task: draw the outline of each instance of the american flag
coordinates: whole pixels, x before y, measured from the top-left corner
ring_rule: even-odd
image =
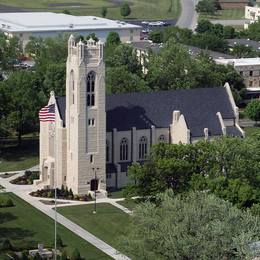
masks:
[[[55,106],[53,103],[52,105],[46,106],[42,108],[39,112],[39,120],[42,122],[55,122]]]

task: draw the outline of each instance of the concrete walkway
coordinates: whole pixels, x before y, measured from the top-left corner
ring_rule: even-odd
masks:
[[[46,205],[39,201],[43,198],[33,197],[29,195],[30,192],[37,189],[34,185],[14,185],[10,183],[10,179],[11,180],[23,175],[25,171],[21,171],[9,178],[0,178],[0,183],[6,190],[6,192],[11,192],[13,193],[25,201],[45,214],[55,220],[55,211],[52,209],[54,205]],[[78,225],[66,218],[61,214],[57,213],[57,222],[64,226],[74,233],[100,250],[114,259],[123,260],[131,259],[126,256],[117,251],[117,250],[84,229]],[[115,206],[126,212],[129,209],[127,209],[113,201],[112,199],[107,198],[105,199],[101,199],[96,202],[101,203],[110,203]],[[78,205],[94,203],[93,201],[89,202],[66,201],[70,204],[63,204],[58,206],[63,206]]]

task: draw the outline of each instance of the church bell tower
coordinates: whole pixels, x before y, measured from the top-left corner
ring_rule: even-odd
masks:
[[[98,190],[102,193],[106,193],[105,151],[106,137],[106,123],[105,100],[105,83],[104,79],[105,73],[105,68],[103,60],[103,44],[95,41],[91,39],[86,42],[76,41],[73,35],[71,35],[68,42],[68,54],[66,72],[66,117],[67,139],[67,167],[66,186],[76,194],[86,194],[90,191]]]

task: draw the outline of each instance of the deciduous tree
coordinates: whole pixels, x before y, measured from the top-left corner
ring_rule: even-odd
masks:
[[[251,251],[249,245],[254,242],[259,240],[260,228],[260,223],[258,218],[253,216],[248,212],[239,210],[230,203],[211,195],[202,192],[192,193],[186,196],[176,196],[170,191],[156,197],[160,203],[155,204],[150,202],[143,203],[135,208],[129,231],[123,239],[123,243],[126,251],[136,259],[223,259],[253,259],[260,251]]]

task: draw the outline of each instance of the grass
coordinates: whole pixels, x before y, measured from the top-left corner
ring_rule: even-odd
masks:
[[[108,12],[107,14],[107,18],[122,19],[120,12],[120,7],[121,3],[126,1],[114,0],[87,0],[89,1],[81,0],[28,0],[24,1],[18,0],[1,0],[1,4],[23,8],[28,9],[32,9],[35,11],[47,11],[60,12],[65,9],[76,15],[92,15],[101,16],[101,11],[102,7],[107,7]],[[129,3],[132,11],[130,16],[126,18],[134,19],[172,19],[177,18],[180,13],[180,0],[128,0],[127,2]],[[66,6],[50,7],[50,4],[65,4],[71,4],[71,6]],[[83,5],[79,8],[72,7],[74,3],[81,4]]]
[[[116,202],[119,204],[127,208],[132,211],[137,206],[138,202],[135,200],[131,199],[127,199],[125,200]]]
[[[6,140],[1,142],[0,149],[0,172],[24,170],[36,165],[39,163],[39,142],[38,138],[27,138],[29,139],[24,139],[21,145],[22,146],[18,146],[16,140]]]
[[[247,127],[243,129],[245,132],[245,136],[248,137],[256,137],[254,136],[259,135],[260,137],[260,126],[256,127]]]
[[[111,198],[115,199],[118,198],[124,198],[123,189],[118,189],[120,190],[108,191],[108,197]]]
[[[237,20],[244,19],[244,9],[231,9],[227,10],[218,10],[215,15],[201,14],[200,13],[199,19],[220,20]]]
[[[47,247],[53,246],[54,230],[54,221],[16,196],[11,193],[6,193],[4,194],[0,194],[0,197],[9,198],[14,202],[15,206],[8,208],[1,208],[0,213],[0,230],[1,238],[8,238],[17,249],[30,248],[36,248],[38,243],[43,243]],[[70,256],[73,249],[77,248],[85,259],[110,259],[109,257],[84,240],[80,238],[64,227],[58,224],[58,233],[66,247],[64,248]]]
[[[109,204],[105,203],[101,203],[97,205],[97,213],[93,215],[93,205],[86,205],[63,207],[59,207],[59,212],[68,218],[82,227],[118,250],[122,252],[123,250],[122,246],[120,242],[120,237],[125,234],[126,234],[128,225],[131,217],[119,209]]]

